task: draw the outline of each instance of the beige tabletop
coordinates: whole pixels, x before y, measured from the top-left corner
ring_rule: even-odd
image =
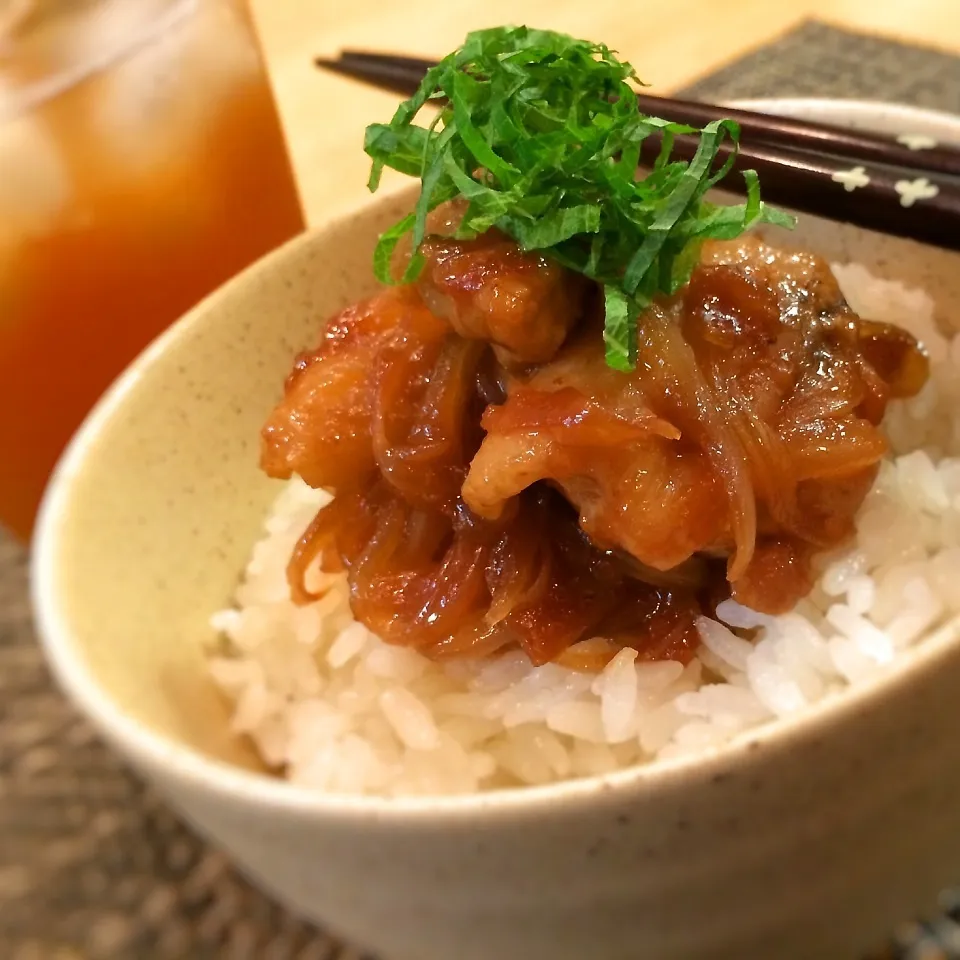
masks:
[[[658,0],[487,0],[481,5],[460,0],[274,0],[251,0],[269,63],[308,218],[311,223],[363,200],[367,168],[360,148],[366,123],[390,118],[398,98],[324,75],[311,67],[312,56],[350,47],[438,56],[454,48],[469,30],[507,23],[520,23],[556,29],[612,45],[635,65],[641,77],[659,93],[678,88],[812,18],[840,26],[939,47],[960,54],[960,0]]]

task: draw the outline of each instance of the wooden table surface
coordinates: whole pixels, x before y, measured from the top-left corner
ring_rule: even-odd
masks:
[[[461,0],[312,0],[250,0],[263,42],[310,224],[363,201],[368,168],[361,147],[365,124],[390,118],[398,98],[320,73],[311,66],[313,56],[352,46],[438,57],[454,48],[469,30],[506,23],[527,23],[609,43],[636,66],[639,74],[657,93],[679,88],[813,17],[838,26],[936,46],[960,54],[960,0],[660,0],[485,0],[483,6]]]

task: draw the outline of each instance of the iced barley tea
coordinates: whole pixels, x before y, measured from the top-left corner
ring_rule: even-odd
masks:
[[[66,441],[110,381],[154,337],[194,303],[241,268],[302,229],[301,212],[275,108],[245,7],[229,0],[0,0],[0,522],[26,540],[47,477]]]

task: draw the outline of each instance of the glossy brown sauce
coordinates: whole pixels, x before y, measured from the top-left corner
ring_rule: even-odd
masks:
[[[708,245],[687,288],[656,304],[641,319],[637,369],[626,375],[605,366],[597,292],[557,266],[493,233],[474,241],[432,240],[423,249],[428,263],[418,285],[390,289],[328,321],[318,349],[300,356],[262,436],[262,467],[273,477],[299,476],[336,494],[303,535],[288,569],[293,598],[307,603],[303,572],[319,557],[326,570],[346,569],[355,617],[389,642],[409,645],[432,657],[483,656],[518,645],[538,664],[555,660],[594,670],[625,644],[636,647],[644,659],[689,659],[698,642],[694,618],[730,595],[762,612],[783,613],[810,589],[813,552],[842,543],[887,447],[878,425],[890,398],[913,395],[926,380],[926,360],[913,339],[901,330],[862,320],[849,310],[826,263],[811,255],[782,253],[753,240]]]

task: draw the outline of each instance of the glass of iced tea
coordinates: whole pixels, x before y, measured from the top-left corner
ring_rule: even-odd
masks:
[[[193,304],[233,274],[303,228],[301,210],[278,119],[247,10],[242,0],[0,0],[0,523],[27,540],[47,477],[73,431],[115,376],[153,338]]]

